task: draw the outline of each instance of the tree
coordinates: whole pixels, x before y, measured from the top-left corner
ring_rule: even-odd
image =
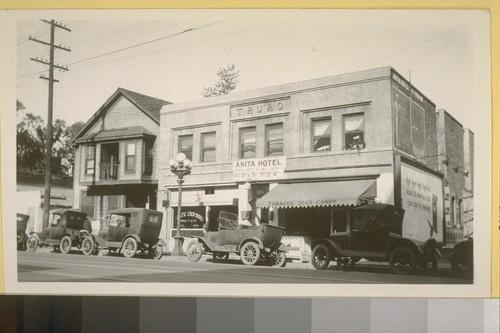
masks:
[[[239,75],[239,71],[237,71],[234,64],[232,65],[227,65],[226,68],[220,68],[217,72],[217,76],[219,77],[219,81],[212,87],[204,88],[202,94],[205,97],[217,96],[222,95],[228,94],[235,89],[237,84],[239,83],[238,79]]]
[[[45,139],[46,127],[42,117],[27,113],[22,120],[17,126],[17,165],[18,169],[28,171],[32,173],[37,172],[43,172],[45,169]],[[51,169],[53,175],[71,175],[74,162],[74,149],[71,144],[71,140],[83,125],[81,121],[68,126],[64,120],[56,119],[53,125],[53,139]]]
[[[27,113],[20,123],[17,124],[17,165],[18,169],[26,169],[31,172],[42,170],[44,165],[45,137],[44,129],[45,125],[43,119],[39,116],[34,115],[30,113]]]

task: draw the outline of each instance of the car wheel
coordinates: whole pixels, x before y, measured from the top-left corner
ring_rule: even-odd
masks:
[[[124,257],[128,258],[132,258],[136,253],[138,248],[138,244],[135,238],[131,237],[125,239],[122,245],[121,251]]]
[[[95,252],[94,248],[96,245],[94,241],[91,236],[86,236],[82,241],[81,245],[81,249],[83,254],[89,256],[87,255],[91,255]]]
[[[311,257],[313,267],[318,270],[322,270],[327,268],[329,264],[331,259],[330,254],[330,252],[327,246],[323,244],[320,244],[314,247]]]
[[[240,251],[241,261],[246,265],[255,265],[258,261],[260,257],[260,251],[261,253],[259,246],[254,242],[247,242],[241,247]]]
[[[152,246],[150,251],[152,252],[152,256],[154,260],[160,260],[163,255],[163,246],[160,244],[156,244]]]
[[[416,264],[416,260],[414,252],[409,248],[404,246],[400,246],[395,248],[390,254],[389,259],[390,266],[393,272],[400,274],[409,274],[413,272],[415,268]]]
[[[274,264],[278,267],[285,267],[286,265],[286,257],[285,252],[277,250],[277,251],[274,257],[275,261]]]
[[[213,261],[216,262],[223,262],[229,259],[229,253],[225,252],[214,252],[213,255]]]
[[[456,274],[462,277],[472,277],[473,275],[473,270],[472,265],[470,265],[465,259],[464,261],[464,256],[462,253],[458,252],[459,253],[454,253],[450,259],[451,263],[452,269]]]
[[[68,254],[70,252],[72,245],[72,240],[70,236],[66,235],[61,239],[59,244],[60,252],[64,254]]]
[[[39,242],[38,237],[34,236],[36,235],[32,235],[28,238],[27,245],[27,250],[28,252],[32,252],[36,251],[39,246]]]
[[[203,252],[203,250],[202,246],[199,242],[199,241],[195,239],[190,242],[187,247],[186,255],[189,261],[194,262],[196,262],[200,260],[202,256]]]

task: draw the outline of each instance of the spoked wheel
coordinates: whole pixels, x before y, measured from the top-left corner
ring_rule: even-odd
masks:
[[[312,255],[312,264],[314,268],[318,270],[322,270],[327,268],[330,262],[331,258],[330,252],[327,246],[323,244],[320,244],[315,247],[314,247],[311,257]]]
[[[390,266],[393,272],[400,274],[409,274],[413,272],[416,265],[416,261],[414,252],[409,248],[404,246],[400,246],[395,248],[390,254],[389,259]]]
[[[90,255],[92,255],[94,252],[94,248],[96,245],[94,241],[91,236],[85,236],[83,240],[82,239],[81,247],[82,253],[87,256]]]
[[[339,257],[337,260],[337,268],[341,270],[349,270],[353,268],[354,268],[356,262],[360,260],[360,258],[354,257]]]
[[[151,246],[149,251],[152,256],[154,260],[160,260],[163,255],[163,246],[160,244],[158,243],[152,246]]]
[[[194,262],[196,262],[200,260],[202,256],[203,252],[203,250],[202,246],[198,240],[194,239],[188,244],[187,248],[186,255],[189,261]]]
[[[451,262],[452,270],[458,275],[462,277],[472,277],[473,275],[473,267],[472,263],[465,259],[464,260],[464,255],[460,253],[456,253],[458,254],[453,254],[451,258]]]
[[[66,254],[67,254],[70,252],[72,245],[72,240],[70,236],[66,235],[60,241],[59,248],[61,253]]]
[[[274,265],[278,267],[285,267],[286,265],[286,257],[285,252],[277,250],[276,249],[276,253],[273,255],[274,261]]]
[[[246,265],[255,265],[258,261],[260,257],[260,251],[261,253],[259,246],[254,242],[246,242],[242,247],[240,251],[241,261]]]
[[[135,238],[130,237],[126,239],[125,239],[122,245],[122,247],[121,251],[124,256],[124,257],[131,258],[136,254],[138,248],[138,244]]]
[[[225,252],[214,252],[213,255],[213,261],[216,262],[223,262],[229,259],[229,253]]]
[[[30,235],[27,242],[27,250],[28,252],[32,252],[36,251],[39,246],[39,242],[38,237],[34,236],[36,235]]]

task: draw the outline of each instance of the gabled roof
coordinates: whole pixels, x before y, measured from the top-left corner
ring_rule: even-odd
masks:
[[[137,107],[138,109],[142,111],[154,121],[159,124],[160,120],[160,111],[163,106],[171,103],[171,102],[141,94],[133,91],[122,88],[118,88],[98,110],[84,125],[74,138],[72,143],[76,143],[95,122],[121,97],[124,97]]]
[[[74,140],[75,143],[81,143],[91,141],[95,142],[99,141],[103,141],[117,139],[121,139],[137,137],[151,136],[155,136],[155,135],[142,126],[130,126],[132,127],[114,129],[106,130],[82,136],[79,138]]]

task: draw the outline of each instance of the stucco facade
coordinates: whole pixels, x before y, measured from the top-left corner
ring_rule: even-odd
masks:
[[[439,198],[441,211],[443,194],[441,185],[442,175],[434,171],[438,159],[435,108],[433,103],[390,67],[375,69],[220,96],[164,106],[161,110],[158,164],[158,206],[165,210],[163,231],[169,247],[173,246],[174,216],[177,205],[177,182],[169,167],[169,161],[182,151],[193,161],[192,174],[185,177],[182,209],[192,210],[202,215],[204,221],[185,221],[181,223],[183,235],[187,236],[202,233],[201,222],[212,225],[220,209],[240,213],[240,219],[283,225],[288,228],[288,235],[311,236],[306,234],[322,227],[314,224],[312,215],[321,210],[319,219],[333,220],[333,209],[343,209],[351,205],[336,205],[333,200],[301,205],[295,202],[294,207],[259,207],[254,203],[281,184],[310,184],[327,182],[338,189],[351,185],[360,185],[359,181],[371,181],[376,190],[369,200],[400,205],[408,204],[402,201],[402,191],[411,192],[407,187],[432,178],[434,195]],[[292,221],[301,213],[312,227],[304,227]],[[412,233],[423,221],[409,221],[407,231]],[[442,212],[440,212],[439,230],[442,241]],[[408,184],[409,176],[418,178],[412,184]],[[426,221],[424,235],[429,235]],[[207,147],[207,137],[211,137],[211,144]],[[319,209],[313,210],[296,210],[315,207]],[[356,200],[360,200],[363,193],[359,193]],[[433,196],[426,196],[429,202]]]

